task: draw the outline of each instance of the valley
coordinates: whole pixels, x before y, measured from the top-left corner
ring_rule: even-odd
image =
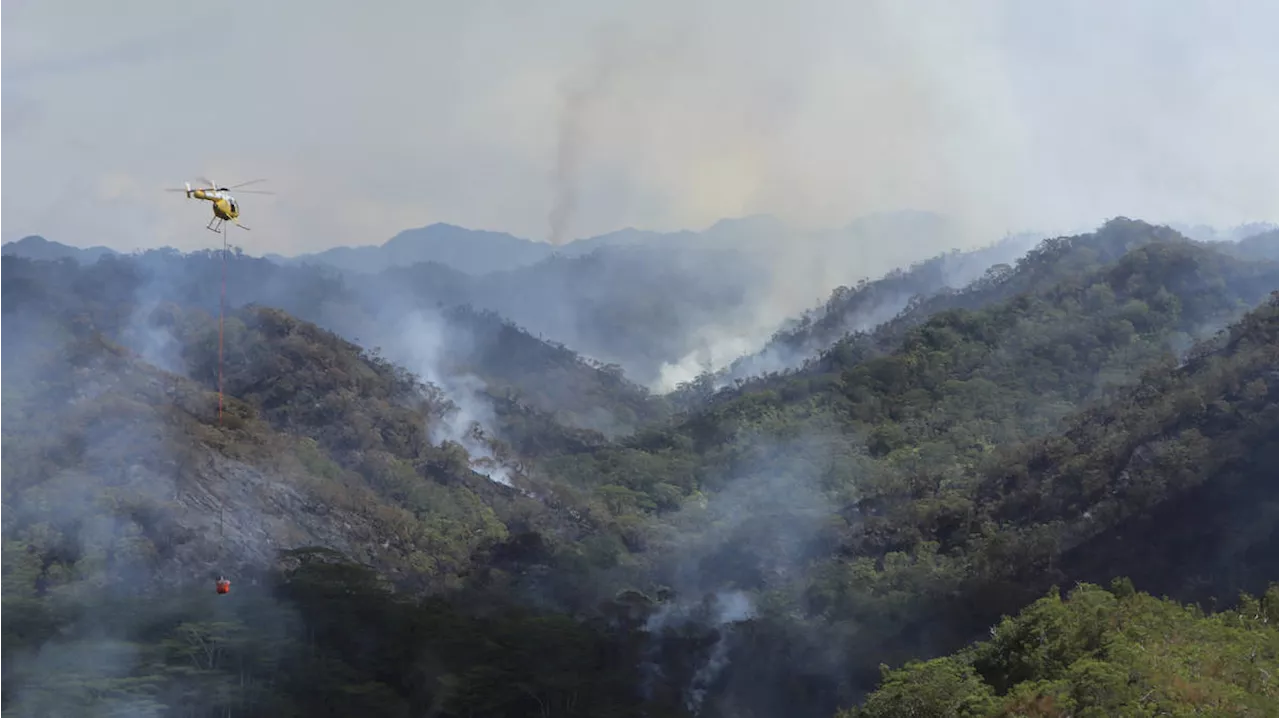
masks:
[[[234,253],[226,260],[228,315],[219,334],[220,252],[79,253],[31,240],[6,245],[3,261],[4,710],[42,716],[103,706],[119,715],[764,716],[1015,715],[1049,703],[1116,714],[1132,710],[1271,711],[1276,675],[1260,681],[1239,651],[1275,666],[1277,531],[1277,300],[1280,235],[1272,226],[1227,239],[1121,217],[1074,236],[1014,235],[975,250],[950,250],[945,223],[906,213],[850,226],[841,239],[799,245],[771,219],[720,223],[703,233],[616,233],[540,255],[513,236],[436,226],[402,234],[385,245],[291,258]],[[818,297],[778,288],[777,247],[792,247],[797,268],[817,257],[845,275],[810,282]],[[1156,659],[1117,649],[1170,622],[1207,647],[1198,659],[1167,641]],[[900,236],[901,254],[860,263],[853,254],[876,237]],[[1052,660],[1031,657],[1025,636],[1050,632],[1066,645]],[[1186,667],[1196,659],[1222,667],[1208,677]],[[228,597],[211,590],[220,574],[234,581]],[[1121,690],[1111,671],[1142,676]]]

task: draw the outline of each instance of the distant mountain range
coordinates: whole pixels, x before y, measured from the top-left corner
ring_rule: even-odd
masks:
[[[558,254],[570,257],[582,256],[603,247],[687,239],[698,234],[694,232],[659,233],[625,228],[605,235],[574,241],[559,247],[543,242],[521,238],[507,233],[470,229],[444,223],[437,223],[423,227],[403,230],[382,245],[342,246],[318,252],[289,256],[269,252],[262,257],[283,265],[306,263],[327,265],[347,271],[376,273],[386,269],[434,261],[465,273],[477,275],[510,270],[535,264]],[[3,254],[43,260],[70,258],[91,264],[102,256],[122,253],[104,246],[84,248],[66,245],[35,234],[3,244]]]
[[[1191,225],[1171,224],[1170,227],[1191,239],[1206,242],[1237,242],[1278,230],[1275,224],[1263,222],[1253,222],[1244,224],[1228,229],[1213,228],[1207,225]]]
[[[773,273],[781,268],[779,262],[801,272],[807,284],[833,287],[843,282],[877,276],[898,267],[974,242],[946,217],[927,212],[901,211],[869,215],[835,229],[801,230],[767,214],[720,220],[706,229],[663,232],[627,228],[597,236],[579,239],[558,246],[501,232],[471,229],[442,223],[402,231],[381,245],[345,246],[293,256],[269,253],[262,257],[281,265],[315,264],[332,267],[344,273],[374,274],[390,269],[432,263],[476,277],[515,270],[562,259],[580,258],[605,250],[635,248],[654,251],[659,259],[677,266],[690,250],[699,255],[708,251],[741,252],[762,261]],[[34,235],[3,245],[3,253],[34,259],[72,258],[89,264],[106,255],[120,253],[102,245],[81,249]]]
[[[948,249],[960,239],[959,232],[946,217],[926,212],[906,211],[869,215],[841,228],[803,232],[768,214],[720,220],[703,231],[656,232],[631,228],[577,240],[558,246],[505,233],[471,229],[440,223],[403,231],[380,246],[342,247],[292,257],[265,255],[270,259],[284,263],[303,262],[326,264],[348,272],[374,273],[391,268],[435,261],[467,274],[480,275],[527,267],[557,256],[573,258],[589,255],[601,249],[639,246],[666,251],[690,248],[757,251],[785,246],[793,252],[801,241],[813,250],[824,254],[853,247],[858,241],[889,235],[913,241],[900,242],[907,247],[927,242],[936,252]]]
[[[826,252],[854,249],[858,242],[891,235],[913,262],[950,250],[960,234],[945,217],[928,212],[902,211],[868,215],[840,228],[803,232],[768,214],[725,219],[702,231],[659,232],[627,228],[594,237],[575,240],[560,246],[494,231],[470,229],[445,223],[404,230],[381,245],[345,246],[292,256],[269,253],[262,256],[280,264],[311,263],[331,266],[346,272],[373,273],[432,261],[473,276],[528,267],[556,256],[581,257],[607,247],[643,246],[656,249],[686,248],[694,245],[705,248],[756,250],[788,240],[804,239],[815,251]],[[90,264],[105,255],[120,253],[106,246],[75,247],[33,235],[3,244],[3,254],[36,259],[72,258]],[[1170,227],[1195,240],[1237,242],[1278,229],[1272,223],[1250,223],[1224,230],[1203,225]],[[900,266],[901,262],[890,262],[881,272]],[[882,254],[889,248],[878,246],[875,251]]]
[[[925,212],[906,211],[869,215],[840,228],[814,231],[797,230],[776,217],[761,215],[721,220],[703,231],[654,232],[629,228],[556,246],[503,233],[436,224],[401,232],[380,246],[342,247],[292,257],[270,254],[263,258],[282,267],[316,266],[338,271],[352,287],[395,294],[423,307],[467,306],[495,312],[542,338],[565,345],[593,359],[622,366],[628,377],[654,390],[666,391],[705,372],[716,371],[764,349],[771,336],[803,313],[821,310],[836,333],[887,318],[862,306],[855,312],[823,307],[832,290],[883,277],[886,272],[937,257],[926,272],[915,274],[876,311],[892,315],[916,294],[926,295],[980,275],[990,264],[1012,260],[1043,237],[1032,232],[1015,235],[968,258],[949,250],[974,245],[947,217]],[[1273,225],[1254,224],[1223,232],[1201,227],[1191,228],[1198,239],[1234,243],[1233,251],[1272,257],[1278,252]],[[2,253],[34,259],[70,258],[86,265],[116,251],[100,246],[82,249],[32,236],[4,245]],[[796,364],[816,350],[808,341],[790,342],[785,361],[770,370]],[[822,335],[820,345],[838,337]]]
[[[119,254],[117,251],[104,246],[96,246],[85,248],[76,247],[49,240],[37,235],[31,235],[18,240],[5,243],[2,248],[3,255],[8,256],[12,255],[35,260],[56,260],[66,258],[74,259],[82,263],[93,263],[103,256]]]
[[[421,306],[471,306],[496,312],[543,338],[564,344],[591,358],[620,365],[636,381],[659,390],[691,377],[707,366],[715,368],[759,347],[786,319],[821,302],[832,288],[881,275],[890,269],[966,244],[957,228],[944,217],[924,212],[898,212],[866,217],[834,230],[802,231],[770,215],[721,220],[703,231],[653,232],[630,228],[557,246],[500,233],[439,224],[402,232],[381,246],[343,247],[292,257],[268,255],[263,258],[283,267],[310,265],[335,269],[353,286],[373,285],[413,297]],[[80,250],[35,236],[3,246],[4,254],[46,259],[65,257],[91,264],[111,249]]]

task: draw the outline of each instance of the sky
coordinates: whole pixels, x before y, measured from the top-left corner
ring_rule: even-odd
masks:
[[[1280,11],[1275,0],[717,0],[379,1],[291,0],[176,3],[165,0],[6,0],[0,13],[1,129],[0,232],[6,242],[32,233],[75,246],[202,248],[215,245],[208,206],[162,190],[203,175],[226,185],[264,177],[276,196],[241,195],[242,219],[253,231],[231,235],[247,252],[295,254],[340,245],[381,243],[402,229],[443,222],[558,242],[628,227],[659,230],[699,229],[725,217],[770,213],[805,227],[835,227],[870,212],[908,208],[945,212],[988,241],[1011,231],[1093,226],[1112,216],[1221,226],[1280,219]]]

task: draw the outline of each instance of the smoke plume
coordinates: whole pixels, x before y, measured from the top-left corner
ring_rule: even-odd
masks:
[[[597,44],[585,76],[562,88],[562,102],[559,115],[555,165],[553,177],[554,201],[549,217],[550,243],[558,246],[565,242],[569,225],[578,203],[579,175],[583,149],[588,139],[588,116],[593,106],[606,91],[619,66],[616,39],[611,32]]]

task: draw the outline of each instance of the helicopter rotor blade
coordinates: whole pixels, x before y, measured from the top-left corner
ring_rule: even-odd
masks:
[[[266,181],[266,178],[261,178],[229,186],[228,189],[235,189],[253,184],[255,184]]]
[[[236,190],[236,194],[252,194],[271,195],[275,195],[276,193],[272,191],[256,190]]]

